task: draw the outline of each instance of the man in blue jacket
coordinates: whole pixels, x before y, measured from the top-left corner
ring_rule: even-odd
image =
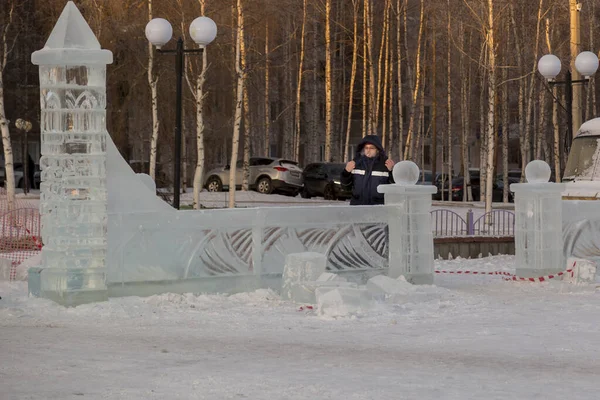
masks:
[[[366,135],[358,145],[356,155],[354,159],[346,164],[346,167],[341,176],[341,185],[352,190],[352,194],[351,205],[369,205],[384,204],[384,198],[383,194],[377,192],[377,185],[393,183],[393,178],[391,172],[395,163],[387,157],[382,145],[379,137],[375,135]]]

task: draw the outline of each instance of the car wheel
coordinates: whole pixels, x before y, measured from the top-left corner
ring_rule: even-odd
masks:
[[[271,194],[273,189],[271,183],[271,179],[267,177],[263,177],[257,181],[257,190],[259,193],[266,194]]]
[[[220,192],[223,190],[223,186],[221,180],[217,177],[211,177],[207,182],[206,187],[209,192]]]
[[[324,199],[327,200],[336,200],[336,197],[334,189],[332,185],[330,184],[326,186],[324,190]]]
[[[311,196],[306,188],[303,188],[302,192],[301,190],[301,197],[305,199],[310,199],[311,197]]]

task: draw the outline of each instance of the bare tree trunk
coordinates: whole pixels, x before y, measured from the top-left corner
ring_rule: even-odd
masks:
[[[352,121],[353,97],[354,89],[356,77],[358,50],[358,0],[352,0],[353,4],[353,46],[352,61],[350,83],[349,92],[348,115],[345,138],[344,157],[344,161],[350,160],[351,155],[349,153],[349,145]]]
[[[389,81],[389,74],[390,66],[389,55],[390,51],[389,18],[389,10],[391,2],[390,0],[386,0],[385,10],[384,15],[384,24],[382,37],[385,37],[385,51],[384,72],[383,83],[382,116],[382,135],[381,133],[383,147],[386,143],[386,138],[387,108],[387,96]],[[376,122],[378,119],[378,111],[376,114]],[[376,107],[379,108],[379,105]]]
[[[200,209],[200,201],[199,197],[201,192],[204,180],[205,149],[204,148],[204,133],[205,129],[204,118],[204,102],[206,95],[204,88],[208,66],[208,62],[207,49],[205,48],[202,55],[202,65],[201,70],[196,80],[196,91],[195,95],[196,107],[196,146],[197,158],[193,183],[193,209]],[[201,15],[205,15],[205,0],[199,0],[200,6],[200,11]]]
[[[581,75],[575,66],[575,59],[581,50],[580,19],[580,10],[579,6],[582,4],[580,0],[569,0],[570,16],[570,54],[571,56],[570,69],[573,81],[581,80]],[[573,134],[575,134],[579,129],[582,123],[582,85],[572,85],[572,110],[570,110],[572,117]],[[540,8],[541,6],[542,0],[540,0]],[[537,48],[536,50],[536,60],[537,58]],[[569,140],[573,140],[572,136]]]
[[[310,36],[311,44],[309,47],[312,49],[311,53],[311,57],[308,57],[309,68],[311,71],[310,78],[307,85],[309,87],[307,91],[310,98],[310,117],[308,122],[309,138],[309,150],[310,160],[314,162],[320,160],[320,150],[321,136],[318,123],[320,106],[320,98],[317,85],[317,69],[318,61],[320,58],[321,50],[317,44],[318,32],[317,18],[312,18],[313,22],[312,27],[312,32]]]
[[[488,54],[488,107],[487,130],[488,141],[487,158],[487,167],[485,208],[486,214],[492,211],[493,190],[495,167],[494,159],[495,151],[495,120],[496,80],[496,54],[494,24],[494,15],[493,0],[488,0],[488,23],[486,39]],[[491,223],[491,214],[490,219],[486,222]]]
[[[238,155],[240,128],[242,117],[243,95],[245,83],[245,72],[241,65],[241,48],[244,35],[242,0],[237,0],[237,28],[236,51],[236,60],[235,67],[237,75],[237,96],[234,121],[232,142],[229,183],[229,208],[235,208],[236,177],[236,164]]]
[[[415,72],[415,82],[413,90],[410,116],[406,146],[404,154],[404,159],[412,159],[414,150],[414,138],[413,140],[414,132],[414,122],[416,106],[418,97],[418,92],[420,85],[421,72],[420,69],[420,56],[424,26],[424,0],[420,0],[420,18],[417,49],[416,53]]]
[[[332,62],[331,25],[331,0],[326,0],[326,24],[325,31],[326,53],[325,89],[326,107],[326,121],[325,144],[325,153],[324,157],[326,162],[331,162],[332,132],[333,105],[332,68]]]
[[[393,118],[394,103],[393,99],[394,87],[394,58],[393,49],[390,49],[389,56],[389,61],[390,66],[388,79],[389,83],[389,87],[388,118],[388,133],[389,131],[388,140],[388,144],[386,148],[391,159],[396,159],[394,152],[393,143],[394,137],[393,130],[394,116]],[[391,30],[390,32],[389,39],[391,41]]]
[[[485,172],[487,169],[487,164],[488,138],[485,132],[486,119],[485,104],[486,71],[484,68],[480,68],[481,73],[480,80],[479,114],[480,122],[479,128],[480,136],[480,152],[479,156],[480,160],[480,192],[479,201],[484,200],[486,195],[486,183],[487,173]],[[485,43],[483,43],[481,49],[482,55],[480,59],[485,61],[484,66],[487,66],[487,54],[485,51]]]
[[[250,163],[250,151],[252,135],[251,132],[250,105],[248,91],[246,88],[246,82],[248,74],[245,37],[245,24],[243,11],[239,14],[238,19],[241,26],[240,51],[240,62],[244,77],[243,100],[243,114],[244,130],[243,153],[243,165],[242,188],[243,191],[249,191]]]
[[[363,137],[367,135],[370,128],[368,114],[368,105],[369,103],[367,94],[368,92],[368,22],[367,24],[368,16],[368,0],[364,0],[363,5],[363,73],[362,90],[363,88],[362,97],[362,135]]]
[[[397,90],[398,104],[398,159],[402,161],[404,151],[403,122],[404,118],[403,111],[403,106],[402,85],[403,87],[402,78],[402,48],[401,25],[401,0],[397,0],[396,8],[397,14],[396,13],[397,35],[396,49],[397,57],[397,76],[398,86]]]
[[[304,65],[303,67],[305,52],[305,35],[307,16],[307,1],[303,0],[303,15],[301,33],[301,42],[299,58],[298,77],[297,81],[296,96],[295,119],[295,132],[294,155],[294,160],[299,160],[300,141],[301,129],[301,97],[302,81],[304,70]]]
[[[502,101],[502,160],[503,182],[503,202],[508,204],[509,198],[508,164],[508,148],[510,136],[509,117],[509,104],[508,106],[509,98],[508,93],[509,89],[508,74],[508,68],[502,68],[502,74],[503,88],[501,97]],[[505,60],[504,62],[507,66],[511,45],[509,38],[510,34],[510,28],[509,21],[507,18],[505,28],[506,32],[505,53]]]
[[[452,70],[451,67],[452,63],[451,54],[451,47],[450,42],[451,34],[450,7],[449,0],[447,3],[448,10],[447,29],[448,40],[447,53],[447,122],[448,150],[448,175],[449,185],[448,200],[452,200],[451,189],[452,191],[453,163],[453,148],[452,125],[452,95],[451,74]]]
[[[382,75],[382,64],[387,63],[387,51],[385,50],[388,33],[387,25],[388,21],[388,11],[389,1],[385,0],[383,23],[383,27],[381,31],[381,36],[380,47],[378,57],[377,76],[376,91],[377,95],[376,96],[373,123],[373,130],[374,134],[378,134],[379,130],[379,122],[380,108],[382,96],[386,96],[387,91],[383,82],[384,88],[382,88],[382,83],[387,77],[387,73]],[[384,104],[381,108],[385,108]],[[381,137],[384,137],[383,133]]]
[[[375,100],[375,70],[373,50],[373,29],[372,25],[373,21],[373,13],[370,0],[365,1],[366,13],[366,19],[367,35],[365,39],[367,41],[369,76],[369,98],[368,121],[368,126],[369,134],[377,134],[375,127],[375,108],[376,107]]]
[[[436,91],[437,83],[437,69],[436,50],[437,52],[436,43],[436,37],[435,30],[432,30],[432,110],[432,120],[431,151],[430,149],[431,159],[430,167],[431,171],[434,185],[437,171],[437,95]],[[450,43],[448,43],[448,53],[450,50]],[[448,73],[448,79],[450,79],[449,71]],[[449,12],[448,17],[449,19]]]
[[[267,19],[266,23],[265,34],[265,94],[264,98],[265,118],[265,129],[263,149],[263,155],[267,157],[270,155],[270,132],[271,128],[270,124],[271,120],[270,111],[270,78],[269,74],[270,68],[269,54],[270,50],[269,45],[269,23]]]
[[[472,97],[470,89],[472,87],[473,75],[472,70],[473,64],[469,62],[467,77],[463,79],[465,85],[465,100],[466,104],[465,108],[466,112],[466,119],[465,124],[466,140],[468,141],[470,137],[471,133],[471,102]],[[473,201],[473,196],[469,168],[471,159],[467,158],[467,168],[464,175],[465,179],[465,183],[467,186],[467,201]],[[472,44],[472,33],[470,30],[468,40],[468,48],[471,48]],[[467,153],[468,155],[468,151],[466,148]]]
[[[185,106],[186,102],[184,98],[181,110],[182,129],[181,136],[182,134],[181,149],[181,184],[180,186],[182,194],[187,192],[188,173],[188,160],[187,141],[188,131],[186,128],[186,108]],[[185,32],[185,14],[181,0],[177,0],[181,18],[180,23],[180,28],[182,32]],[[187,60],[184,60],[183,67],[184,67],[183,76],[185,80],[189,83],[188,70],[188,64]],[[183,34],[184,48],[186,44],[186,38]]]
[[[4,150],[5,166],[5,177],[6,181],[5,186],[7,193],[7,203],[8,211],[14,210],[15,206],[15,185],[14,172],[13,157],[9,126],[9,122],[6,117],[5,111],[4,82],[4,73],[8,60],[8,56],[14,47],[17,37],[14,37],[11,44],[8,43],[8,33],[14,19],[15,6],[15,2],[11,2],[6,14],[7,18],[4,27],[2,35],[2,53],[0,53],[0,131],[2,138],[2,142]],[[28,162],[25,157],[24,162]]]
[[[465,57],[464,44],[465,39],[462,39],[461,42],[464,50],[460,52],[460,72],[462,76],[461,83],[461,123],[462,127],[461,138],[461,156],[465,190],[463,192],[463,201],[473,201],[469,169],[468,142],[470,131],[470,108],[468,98],[468,91],[470,87],[470,71],[467,72],[465,66]],[[459,28],[459,37],[464,38],[464,26],[462,21]],[[451,79],[450,72],[448,72],[448,79]],[[450,16],[449,14],[448,23],[450,26]],[[447,41],[451,40],[450,35]],[[447,44],[450,48],[450,43]],[[448,7],[450,5],[448,0]]]
[[[519,138],[520,151],[521,153],[521,164],[522,178],[523,180],[527,158],[526,154],[525,133],[525,93],[526,79],[523,78],[519,80],[518,105]],[[520,36],[518,35],[517,26],[515,18],[514,6],[511,2],[509,5],[511,25],[513,30],[513,35],[515,42],[515,46],[516,50],[515,53],[517,60],[517,67],[521,70],[525,69],[522,56],[523,52],[523,47]]]
[[[149,41],[148,46],[148,69],[147,73],[148,81],[151,90],[152,118],[152,132],[150,144],[149,174],[153,180],[156,180],[157,148],[159,131],[158,106],[158,94],[157,92],[158,76],[155,76],[153,71],[154,65],[154,55],[153,46]],[[148,0],[148,22],[153,18],[152,7],[152,0]]]
[[[532,134],[531,129],[532,125],[532,117],[534,105],[533,97],[533,93],[535,85],[539,47],[540,35],[540,26],[542,19],[543,0],[539,0],[536,27],[536,34],[534,54],[529,85],[528,89],[529,89],[528,95],[526,100],[527,102],[525,128],[525,152],[526,158],[524,166],[531,160],[531,150]]]
[[[586,111],[586,120],[589,120],[595,117],[596,113],[596,108],[595,77],[591,76],[587,86]],[[596,18],[595,11],[595,6],[596,2],[592,1],[591,4],[591,9],[588,14],[589,18],[588,22],[589,34],[589,50],[593,52],[595,51],[594,46],[594,34],[596,30],[596,26],[595,22]]]

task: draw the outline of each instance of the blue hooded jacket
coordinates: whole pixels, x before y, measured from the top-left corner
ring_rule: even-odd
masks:
[[[375,135],[366,135],[360,142],[357,147],[357,151],[353,161],[356,163],[355,168],[351,173],[344,169],[341,176],[341,183],[345,188],[352,189],[352,194],[351,205],[367,205],[384,204],[384,198],[383,194],[377,192],[377,187],[382,184],[386,184],[393,183],[392,175],[385,165],[387,157],[379,137]],[[362,154],[363,147],[367,144],[374,145],[379,151],[376,157],[370,158]]]

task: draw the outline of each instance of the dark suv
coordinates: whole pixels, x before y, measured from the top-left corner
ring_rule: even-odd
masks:
[[[345,199],[351,198],[352,194],[350,190],[343,189],[340,182],[341,174],[345,167],[345,164],[339,163],[312,163],[305,167],[303,173],[303,178],[304,186],[301,195],[304,198],[309,198],[313,196],[323,196],[326,200]]]

